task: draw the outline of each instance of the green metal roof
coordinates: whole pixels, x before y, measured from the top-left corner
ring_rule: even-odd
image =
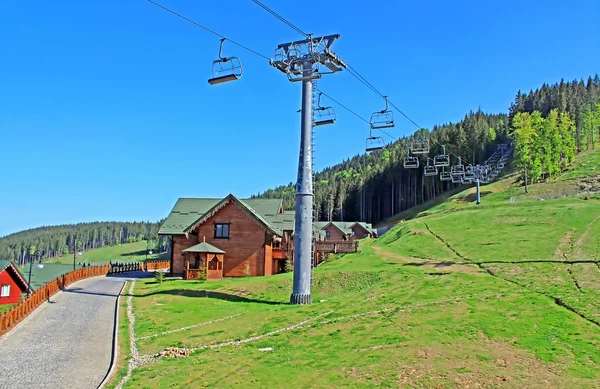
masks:
[[[270,221],[277,217],[282,207],[282,199],[239,199],[231,194],[222,199],[208,198],[180,198],[177,202],[161,227],[159,231],[159,235],[178,235],[185,234],[186,230],[224,201],[231,199],[237,201],[241,204],[260,221],[275,232],[279,233],[278,229],[271,225]]]
[[[225,201],[229,199],[239,202],[244,207],[268,228],[278,235],[282,235],[284,231],[294,231],[295,227],[295,211],[285,211],[281,214],[282,206],[282,199],[263,199],[259,198],[245,199],[239,199],[231,194],[222,199],[210,198],[180,198],[177,202],[161,227],[159,231],[159,235],[178,235],[185,234],[187,230]],[[357,223],[369,231],[373,231],[372,227],[369,223],[359,222],[322,221],[314,223],[314,229],[320,231],[331,223],[347,235],[351,234],[352,226]]]
[[[220,202],[223,199],[207,198],[180,198],[177,202],[159,230],[159,235],[172,235],[183,234],[184,230]]]
[[[31,266],[31,288],[34,290],[66,273],[67,273],[73,270],[73,264],[68,264],[43,263],[43,268],[39,268],[37,263]],[[21,270],[24,277],[28,280],[30,267],[28,263]],[[77,264],[76,268],[80,268],[81,266]]]
[[[195,245],[182,251],[183,252],[193,252],[206,253],[221,254],[225,254],[225,251],[222,250],[205,242],[201,242],[201,243]]]
[[[5,260],[0,260],[0,271],[1,271],[7,268],[11,263],[11,261]]]

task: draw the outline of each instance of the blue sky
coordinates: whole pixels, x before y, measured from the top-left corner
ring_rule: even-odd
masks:
[[[167,214],[178,197],[246,196],[295,180],[299,137],[300,84],[293,84],[261,58],[227,43],[226,54],[240,56],[245,72],[240,81],[211,87],[208,83],[212,60],[217,57],[219,38],[144,1],[56,1],[0,0],[0,138],[3,146],[0,155],[0,236],[36,226],[99,220],[157,220]],[[315,4],[310,12],[300,13],[300,2],[262,1],[307,32],[318,34],[342,34],[333,49],[423,127],[458,120],[471,109],[505,113],[517,90],[528,90],[546,82],[586,77],[600,70],[600,6],[597,0],[563,1],[445,1],[407,2],[383,0],[360,1],[336,0]],[[224,2],[165,0],[161,3],[270,57],[278,44],[299,39],[299,35],[248,0]],[[317,129],[315,154],[317,170],[362,152],[368,128],[350,114],[338,108],[338,123]],[[347,73],[323,77],[318,87],[365,117],[382,108],[382,101]],[[407,120],[399,119],[391,135],[399,136],[411,134],[415,129]]]

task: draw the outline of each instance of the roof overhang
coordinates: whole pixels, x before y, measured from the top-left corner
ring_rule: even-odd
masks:
[[[24,277],[15,265],[11,262],[6,268],[7,272],[12,273],[13,277],[15,281],[19,286],[22,292],[26,292],[29,289],[28,284]]]
[[[250,217],[254,219],[267,230],[271,232],[276,235],[280,235],[255,211],[249,209],[249,207],[232,194],[229,194],[198,219],[184,230],[185,238],[189,237],[189,233],[195,229],[216,214],[220,210],[230,203],[232,202],[236,204]]]

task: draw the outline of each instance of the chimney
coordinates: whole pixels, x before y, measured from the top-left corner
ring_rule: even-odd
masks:
[[[203,242],[205,242],[205,236],[203,236]]]

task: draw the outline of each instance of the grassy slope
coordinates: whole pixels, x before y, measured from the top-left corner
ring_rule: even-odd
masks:
[[[191,281],[138,282],[135,293],[136,335],[142,337],[199,323],[208,323],[179,332],[138,340],[141,354],[153,354],[167,347],[196,347],[261,335],[313,318],[301,328],[277,333],[252,342],[198,351],[185,358],[164,358],[136,370],[126,387],[288,387],[292,379],[296,388],[358,387],[538,387],[593,388],[600,382],[600,326],[591,322],[600,320],[600,268],[597,262],[564,263],[570,261],[596,259],[600,240],[600,199],[564,198],[540,201],[519,194],[523,190],[505,181],[492,185],[479,208],[467,202],[470,192],[458,194],[408,222],[400,224],[376,241],[364,241],[362,254],[347,255],[314,270],[313,292],[314,304],[307,306],[287,306],[292,274],[204,283]],[[573,175],[545,185],[547,193]],[[581,167],[598,153],[581,157]],[[259,352],[261,347],[274,347],[272,352]]]
[[[81,256],[77,258],[77,262],[107,262],[111,261],[128,262],[141,261],[146,259],[146,241],[141,241],[139,242],[131,243],[114,246],[108,246],[83,252]],[[73,264],[73,256],[71,255],[55,258],[50,261],[52,263],[60,263]],[[154,254],[152,255],[148,255],[148,259],[153,259],[166,257],[164,254],[160,255]]]

